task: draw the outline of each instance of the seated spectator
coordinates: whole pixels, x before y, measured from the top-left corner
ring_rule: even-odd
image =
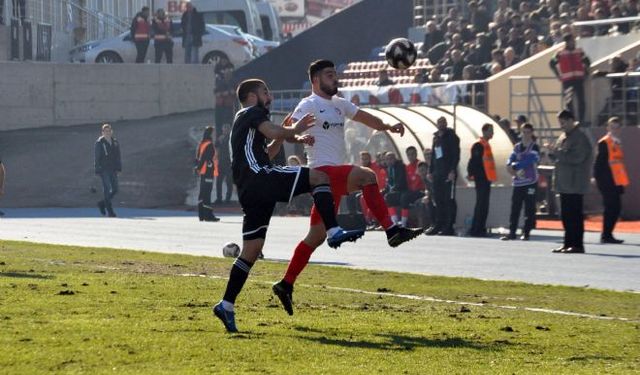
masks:
[[[395,85],[394,81],[389,78],[387,71],[384,67],[383,69],[380,69],[378,79],[376,83],[377,86],[384,86]]]
[[[463,59],[462,51],[456,49],[451,51],[451,58],[447,61],[445,70],[444,71],[449,77],[449,81],[456,81],[462,79],[462,72],[466,64]]]
[[[429,82],[432,83],[437,83],[444,82],[444,80],[441,75],[442,69],[438,66],[434,66],[431,70],[429,76]]]
[[[623,13],[621,8],[619,4],[615,4],[610,8],[611,14],[610,18],[619,18],[626,17],[627,15]],[[624,23],[618,23],[617,26],[617,31],[622,34],[628,34],[630,30],[630,23],[626,22]]]
[[[519,59],[518,59],[515,51],[512,47],[508,47],[504,52],[505,69],[510,67],[518,63],[519,63]]]
[[[518,28],[512,27],[509,32],[508,40],[507,41],[507,45],[514,50],[516,58],[521,56],[524,52],[525,46],[525,41],[522,37]]]
[[[426,31],[423,43],[421,47],[421,51],[423,55],[427,55],[428,51],[432,48],[437,44],[444,41],[443,33],[439,30],[437,25],[435,21],[431,20],[425,24]]]
[[[419,84],[423,84],[429,82],[429,77],[428,72],[426,68],[420,68],[414,77],[414,83]]]
[[[412,204],[421,199],[425,194],[426,185],[418,173],[418,168],[417,149],[413,146],[411,146],[406,149],[406,155],[409,162],[405,167],[407,182],[407,191],[401,196],[401,225],[407,226],[409,215],[409,210]]]
[[[484,32],[488,31],[487,25],[491,22],[491,18],[487,11],[485,4],[479,5],[475,0],[471,0],[468,5],[470,15],[469,16],[471,24],[476,32]]]
[[[493,63],[491,66],[490,70],[490,74],[493,75],[494,75],[502,71],[503,70],[501,65],[498,63]]]
[[[595,26],[595,30],[594,35],[597,36],[601,36],[609,34],[609,29],[610,25],[606,24],[608,25],[601,25]],[[594,12],[594,20],[603,20],[607,18],[607,14],[605,12],[603,8],[597,8]]]

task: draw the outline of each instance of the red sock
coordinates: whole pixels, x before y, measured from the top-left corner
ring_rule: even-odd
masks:
[[[404,209],[404,207],[401,211],[401,217],[404,218],[408,218],[409,216],[409,209]]]
[[[283,279],[292,285],[294,284],[298,276],[307,265],[312,254],[315,249],[312,248],[303,241],[301,241],[297,246],[291,259],[288,266]]]
[[[391,227],[393,224],[389,216],[388,209],[386,204],[379,190],[377,183],[367,185],[362,188],[363,196],[369,208],[372,212],[378,222],[385,230]]]

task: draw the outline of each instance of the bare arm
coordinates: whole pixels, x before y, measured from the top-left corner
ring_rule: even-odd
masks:
[[[392,126],[392,125],[385,124],[382,120],[377,117],[372,115],[367,112],[360,110],[358,110],[356,114],[353,118],[353,120],[362,123],[367,126],[373,129],[381,131],[389,131],[393,133],[398,133],[402,136],[404,133],[404,126],[400,123],[398,123]]]
[[[315,125],[315,118],[313,114],[308,113],[289,127],[280,126],[276,125],[269,121],[264,122],[258,126],[258,130],[266,137],[273,140],[268,146],[267,150],[270,158],[273,158],[278,152],[282,144],[285,139],[292,138]]]

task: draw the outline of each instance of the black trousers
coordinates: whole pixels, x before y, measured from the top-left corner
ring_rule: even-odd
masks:
[[[491,181],[477,181],[475,184],[476,200],[472,224],[470,231],[471,234],[477,234],[486,233],[486,224],[489,208],[490,201]]]
[[[454,185],[453,181],[446,181],[446,177],[439,178],[435,175],[433,182],[433,188],[435,211],[435,227],[440,230],[444,231],[453,230],[453,226],[455,222],[456,214],[456,207]]]
[[[583,247],[584,227],[583,200],[583,194],[564,194],[560,193],[561,207],[561,217],[564,229],[565,229],[564,240],[564,247]]]
[[[601,236],[603,238],[609,238],[613,237],[613,231],[620,215],[621,211],[621,193],[617,191],[601,191],[602,196],[603,200],[604,209],[603,220],[603,228]]]
[[[166,59],[166,63],[172,64],[173,60],[173,42],[169,41],[163,41],[159,42],[154,42],[155,56],[155,63],[160,63],[162,59],[163,53]]]
[[[216,179],[216,201],[219,202],[222,200],[222,187],[224,182],[226,185],[226,201],[230,201],[233,190],[233,182],[232,177],[231,170],[230,166],[226,166],[219,164],[218,172],[219,174]]]
[[[136,41],[135,43],[137,54],[135,63],[144,63],[146,58],[147,50],[149,45],[149,41]]]
[[[537,184],[532,184],[530,185],[514,187],[511,202],[510,225],[510,234],[515,235],[518,227],[520,214],[523,205],[524,203],[524,215],[525,213],[524,222],[523,233],[529,234],[531,230],[535,228],[536,224],[536,206]]]
[[[572,111],[577,115],[577,120],[583,123],[586,108],[586,104],[584,86],[584,80],[573,80],[562,83],[563,95],[564,96],[566,91],[571,88],[573,92],[571,99],[567,102],[565,102],[565,106]],[[579,107],[576,111],[574,103]]]
[[[213,178],[210,177],[200,176],[200,183],[198,201],[198,209],[199,219],[203,220],[207,220],[213,216],[213,212],[211,202],[211,196],[213,185]]]

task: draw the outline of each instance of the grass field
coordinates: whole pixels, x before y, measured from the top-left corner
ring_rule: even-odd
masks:
[[[219,321],[212,316],[210,306],[221,298],[232,259],[227,259],[91,248],[82,248],[2,241],[0,247],[0,374],[84,373],[227,374],[512,374],[565,374],[640,373],[640,294],[458,278],[432,277],[311,265],[300,278],[294,294],[295,315],[289,318],[271,293],[270,284],[281,277],[286,264],[275,262],[258,263],[236,305],[239,334],[227,334]],[[578,313],[586,316],[564,315],[557,311],[532,311],[528,307]]]

